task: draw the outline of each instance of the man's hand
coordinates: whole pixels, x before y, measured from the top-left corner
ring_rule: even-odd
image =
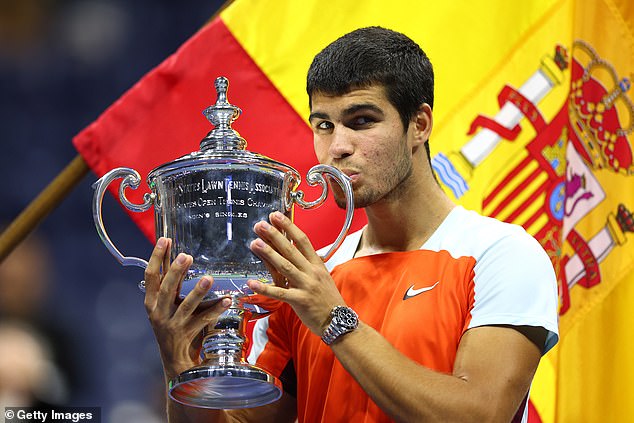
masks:
[[[172,264],[169,264],[171,240],[166,238],[160,238],[153,251],[145,273],[145,284],[146,288],[145,307],[158,344],[167,381],[200,362],[199,354],[202,340],[202,329],[216,319],[232,303],[228,298],[210,307],[200,308],[201,301],[213,283],[211,278],[203,277],[192,291],[179,304],[178,295],[181,284],[194,259],[190,256],[182,253],[178,255]]]
[[[280,212],[273,212],[269,217],[271,225],[265,221],[257,222],[253,229],[260,238],[253,241],[250,247],[253,252],[263,260],[273,277],[276,286],[266,285],[254,280],[248,281],[249,287],[255,292],[288,303],[295,311],[304,324],[316,335],[321,336],[328,323],[330,311],[337,305],[346,305],[321,258],[315,251],[308,238],[293,222]]]

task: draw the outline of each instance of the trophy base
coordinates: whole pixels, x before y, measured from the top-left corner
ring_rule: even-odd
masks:
[[[169,383],[169,394],[172,399],[184,405],[203,408],[220,409],[232,409],[256,407],[271,403],[279,399],[282,394],[282,387],[279,380],[263,370],[245,363],[237,365],[211,366],[199,366],[183,372]]]

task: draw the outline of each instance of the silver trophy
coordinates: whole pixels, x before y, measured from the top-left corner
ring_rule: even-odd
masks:
[[[230,298],[233,304],[203,333],[202,364],[184,372],[169,382],[169,394],[174,400],[189,406],[230,409],[261,406],[277,400],[282,392],[280,381],[265,370],[249,364],[245,358],[246,344],[245,325],[248,320],[265,316],[275,307],[261,308],[266,301],[258,302],[246,283],[249,278],[272,284],[272,278],[262,261],[250,251],[249,246],[256,236],[252,229],[256,222],[266,219],[272,211],[280,211],[292,219],[294,203],[305,209],[316,208],[324,202],[328,193],[328,179],[338,182],[346,198],[346,217],[341,233],[322,259],[328,260],[340,245],[349,230],[353,214],[353,196],[349,178],[333,166],[317,165],[310,169],[306,179],[310,186],[321,185],[322,193],[314,202],[305,201],[303,191],[296,191],[301,180],[298,172],[290,166],[246,150],[246,141],[230,126],[241,114],[241,109],[227,102],[228,79],[220,77],[215,80],[218,101],[203,112],[214,127],[201,142],[200,150],[159,166],[148,173],[147,182],[152,192],[146,193],[142,204],[131,203],[126,197],[125,190],[138,188],[141,180],[139,173],[129,168],[116,168],[107,173],[94,184],[93,215],[100,238],[116,259],[124,266],[147,267],[147,261],[140,258],[124,256],[111,241],[104,227],[101,209],[103,198],[108,185],[117,179],[122,179],[119,190],[119,199],[125,207],[136,212],[143,212],[154,206],[156,237],[167,237],[173,240],[171,254],[172,261],[180,252],[192,255],[194,260],[182,284],[179,296],[182,300],[205,274],[214,277],[213,286],[203,300],[203,306],[214,304],[224,298]]]

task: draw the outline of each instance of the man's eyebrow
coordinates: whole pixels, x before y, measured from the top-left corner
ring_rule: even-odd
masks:
[[[308,120],[310,122],[314,119],[329,119],[329,117],[326,113],[318,112],[314,112],[310,114]]]
[[[358,104],[353,104],[342,111],[342,116],[348,116],[356,113],[360,111],[371,111],[380,115],[384,115],[384,111],[376,105],[372,103],[360,103]],[[308,119],[310,123],[313,119],[330,119],[329,115],[325,113],[321,112],[314,112],[309,115]]]
[[[351,115],[357,112],[362,111],[371,111],[379,114],[384,116],[384,113],[382,109],[376,105],[372,103],[362,103],[358,104],[354,104],[345,109],[342,114],[345,116],[347,115]]]

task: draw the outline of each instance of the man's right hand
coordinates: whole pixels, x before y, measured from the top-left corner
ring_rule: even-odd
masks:
[[[193,261],[192,257],[181,252],[170,265],[171,240],[167,238],[159,238],[149,260],[145,275],[145,307],[158,344],[167,382],[182,372],[200,363],[200,352],[203,328],[214,322],[222,312],[230,306],[231,300],[227,298],[210,307],[199,307],[203,298],[214,281],[209,277],[203,277],[192,291],[181,302],[178,295],[183,280]]]
[[[214,323],[220,314],[231,306],[231,300],[226,298],[212,306],[198,307],[214,281],[209,277],[203,277],[192,291],[181,302],[178,296],[182,282],[194,259],[188,255],[180,253],[170,265],[170,257],[171,239],[160,238],[157,242],[145,272],[145,285],[146,289],[145,306],[158,344],[167,382],[187,370],[200,363],[200,352],[202,340],[202,331],[205,326]],[[174,401],[167,400],[168,421],[172,423],[197,422],[201,421],[222,423],[237,422],[290,423],[296,420],[296,403],[294,398],[284,394],[280,400],[262,407],[232,410],[214,410],[184,406]]]

